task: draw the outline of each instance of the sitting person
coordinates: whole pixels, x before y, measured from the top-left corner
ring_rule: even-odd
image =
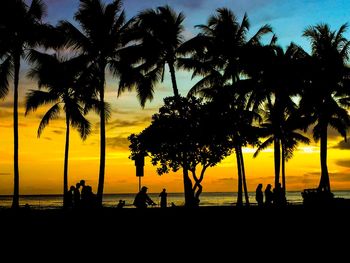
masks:
[[[147,191],[148,188],[145,186],[143,186],[136,196],[134,200],[133,205],[138,208],[147,208],[148,205],[156,205],[150,197],[148,196]]]

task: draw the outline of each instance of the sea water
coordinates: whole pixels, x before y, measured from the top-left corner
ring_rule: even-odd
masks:
[[[24,195],[20,197],[20,206],[22,207],[28,204],[31,208],[38,209],[54,209],[61,208],[63,203],[62,195]],[[235,206],[237,199],[237,193],[231,192],[203,192],[200,196],[200,206]],[[125,208],[130,208],[134,207],[132,204],[136,193],[127,193],[125,194],[104,194],[103,201],[103,206],[108,207],[114,207],[118,204],[119,200],[125,200]],[[184,193],[168,193],[167,203],[169,207],[172,203],[177,206],[182,206],[184,203]],[[287,193],[287,201],[292,204],[299,204],[303,201],[300,191],[291,191]],[[0,196],[0,208],[6,208],[11,207],[12,201],[12,196],[4,196]],[[350,199],[350,191],[334,191],[334,197]],[[150,198],[157,204],[155,207],[160,206],[160,200],[159,193],[149,193]],[[255,192],[249,192],[249,199],[252,204],[256,204],[255,197]]]

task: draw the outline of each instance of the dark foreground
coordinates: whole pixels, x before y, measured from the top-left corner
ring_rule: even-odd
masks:
[[[9,210],[0,210],[1,248],[3,252],[15,248],[22,253],[12,253],[12,257],[23,256],[22,252],[34,259],[39,258],[45,254],[51,254],[50,258],[45,262],[56,262],[57,257],[77,258],[82,259],[97,255],[101,258],[96,262],[120,261],[116,258],[128,259],[121,262],[134,262],[136,258],[142,258],[147,262],[165,256],[161,262],[173,262],[177,259],[183,258],[184,263],[190,258],[205,259],[206,255],[217,258],[235,258],[239,255],[258,257],[274,257],[275,253],[284,253],[290,257],[301,255],[308,255],[312,258],[330,253],[334,258],[344,252],[349,256],[350,222],[350,206],[332,207],[304,207],[300,205],[283,208],[264,208],[252,207],[248,208],[226,207],[202,207],[194,209],[187,209],[178,207],[165,209],[153,208],[142,210],[127,208],[119,209],[113,208],[83,211],[45,210],[20,210],[16,212]],[[112,257],[112,261],[105,259]]]

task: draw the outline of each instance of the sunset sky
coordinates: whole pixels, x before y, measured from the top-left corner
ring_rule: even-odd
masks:
[[[197,33],[194,25],[205,24],[208,17],[219,7],[229,7],[241,19],[244,13],[247,13],[251,23],[251,33],[255,33],[261,25],[270,24],[279,39],[278,43],[284,48],[292,41],[302,46],[305,50],[310,51],[308,40],[300,36],[307,26],[323,22],[330,24],[332,29],[338,29],[340,25],[350,21],[350,0],[232,0],[228,1],[216,0],[176,0],[172,1],[156,0],[124,0],[125,12],[129,18],[142,9],[168,4],[177,11],[182,11],[186,17],[185,22],[185,38],[190,38]],[[36,83],[25,76],[29,66],[23,64],[20,81],[19,134],[20,194],[33,194],[62,193],[65,137],[65,129],[63,117],[50,123],[40,138],[37,138],[37,129],[44,112],[48,108],[40,108],[34,113],[24,116],[24,96],[29,89],[36,89]],[[112,117],[107,126],[107,148],[105,186],[105,193],[125,193],[136,192],[138,188],[138,179],[135,175],[134,162],[128,159],[129,154],[127,137],[132,133],[138,133],[150,124],[151,117],[162,104],[163,98],[173,94],[169,78],[167,74],[164,83],[159,84],[155,92],[155,98],[142,109],[139,105],[135,93],[125,93],[117,98],[118,80],[109,77],[107,81],[106,99],[112,106]],[[96,193],[99,165],[99,117],[92,113],[88,118],[93,124],[93,132],[83,143],[75,130],[71,134],[69,164],[69,186],[84,178]],[[320,175],[319,146],[313,141],[309,146],[301,145],[286,166],[287,179],[287,190],[298,190],[317,187]],[[12,119],[13,83],[10,87],[11,91],[5,100],[0,101],[0,194],[11,194],[13,190],[13,128]],[[334,131],[329,131],[328,164],[332,190],[350,189],[350,145],[345,143]],[[270,148],[253,160],[254,149],[247,148],[244,155],[248,186],[248,190],[253,191],[258,183],[273,183],[273,152]],[[203,183],[203,191],[237,191],[236,161],[234,153],[216,167],[207,170]],[[146,158],[145,175],[141,182],[149,187],[149,192],[160,192],[163,187],[169,192],[183,192],[182,171],[158,176],[153,167]],[[48,7],[48,15],[46,20],[55,25],[61,19],[71,20],[78,7],[79,0],[46,0]],[[177,72],[178,87],[184,97],[195,82],[191,81],[190,73]],[[350,39],[350,29],[344,36]]]

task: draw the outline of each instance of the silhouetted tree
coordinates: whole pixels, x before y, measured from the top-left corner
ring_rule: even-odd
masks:
[[[101,0],[80,0],[79,8],[74,17],[83,31],[81,31],[68,21],[61,21],[59,25],[60,29],[64,31],[67,37],[66,45],[87,55],[90,60],[91,66],[95,71],[95,77],[99,83],[94,87],[99,95],[100,103],[99,109],[100,119],[100,163],[97,196],[98,205],[102,205],[103,194],[105,173],[105,152],[106,142],[105,125],[108,114],[106,114],[104,98],[105,86],[106,70],[110,69],[116,76],[119,72],[118,67],[120,66],[119,51],[126,46],[126,41],[130,26],[133,20],[126,21],[125,13],[122,9],[122,0],[115,0],[110,3],[105,5]]]
[[[237,18],[231,10],[226,8],[218,8],[215,15],[210,16],[206,25],[201,25],[197,26],[202,32],[195,37],[182,45],[183,52],[192,53],[190,57],[179,60],[179,65],[188,70],[193,70],[193,77],[198,76],[204,77],[191,88],[189,95],[199,94],[208,97],[206,90],[214,88],[229,86],[233,89],[235,94],[245,97],[244,90],[239,88],[243,79],[244,71],[246,65],[243,64],[243,58],[249,56],[254,49],[260,46],[260,38],[265,34],[271,32],[271,26],[265,25],[258,30],[255,35],[248,39],[248,33],[250,25],[247,15],[245,14],[240,24]],[[241,183],[245,189],[246,204],[249,204],[248,192],[245,179],[245,173],[242,149],[244,144],[242,138],[238,139],[242,133],[236,133],[235,138],[238,175],[239,179],[238,190],[237,204],[242,205]],[[240,99],[235,99],[235,103],[239,102],[240,111],[243,112],[246,106],[245,104],[246,100],[242,98]],[[235,108],[237,110],[238,104]]]
[[[347,28],[347,24],[342,25],[337,31],[332,31],[327,24],[317,24],[319,25],[309,27],[304,31],[303,35],[309,39],[312,47],[311,62],[309,67],[310,77],[308,80],[309,85],[304,89],[300,104],[305,114],[309,116],[314,124],[313,131],[313,136],[316,141],[320,140],[320,150],[321,172],[320,182],[317,189],[330,193],[331,189],[327,164],[327,130],[329,125],[346,139],[346,132],[350,122],[348,111],[346,109],[349,105],[349,85],[348,80],[350,76],[349,68],[346,63],[348,59],[350,42],[345,38],[344,34]]]
[[[195,203],[185,203],[186,206],[194,206],[198,204],[200,195],[202,191],[202,183],[205,172],[208,167],[214,166],[230,153],[231,149],[227,137],[217,132],[217,127],[213,125],[214,117],[211,113],[209,105],[202,105],[199,100],[192,97],[187,99],[182,97],[169,97],[164,100],[165,105],[160,108],[158,113],[153,115],[151,125],[144,130],[138,135],[131,135],[129,139],[131,143],[130,147],[132,160],[137,155],[141,153],[146,153],[152,158],[152,164],[158,166],[157,173],[161,175],[170,171],[176,171],[185,166],[191,171],[194,183],[192,189]],[[201,167],[200,175],[197,175],[196,169],[199,164]]]
[[[41,121],[38,130],[38,137],[40,137],[41,133],[51,120],[58,118],[62,107],[65,113],[66,131],[66,137],[64,163],[63,204],[65,208],[67,206],[66,199],[68,188],[68,167],[69,145],[70,125],[79,131],[79,134],[84,141],[91,131],[89,121],[84,116],[83,99],[82,95],[84,91],[79,80],[84,75],[83,72],[86,71],[87,60],[87,56],[80,56],[72,58],[68,60],[61,58],[56,54],[52,55],[45,54],[35,51],[31,51],[30,58],[35,65],[30,71],[29,75],[38,81],[39,90],[32,90],[28,92],[26,99],[26,116],[30,111],[34,111],[40,106],[53,103],[54,105],[46,112]],[[47,91],[42,90],[43,87]]]
[[[133,39],[137,44],[126,49],[126,67],[122,68],[121,81],[119,92],[135,87],[142,106],[144,106],[146,99],[153,99],[153,89],[156,84],[164,79],[166,65],[168,66],[170,73],[174,95],[177,99],[180,97],[177,85],[175,70],[178,64],[178,60],[184,53],[180,51],[183,40],[183,30],[184,32],[183,22],[185,17],[181,12],[177,14],[172,8],[166,5],[158,7],[155,9],[146,9],[138,14],[132,35]],[[193,202],[192,184],[188,174],[189,167],[183,166],[183,172],[185,203],[192,204]],[[186,159],[186,153],[184,153],[184,159]],[[128,64],[132,65],[128,69]]]
[[[18,104],[19,82],[19,76],[21,64],[21,59],[26,59],[29,48],[37,46],[42,39],[43,41],[43,36],[45,26],[41,20],[45,15],[46,7],[42,0],[32,0],[30,4],[23,0],[2,0],[0,3],[0,64],[0,97],[4,97],[8,91],[9,79],[13,76],[14,84],[13,113],[14,141],[14,187],[12,208],[19,208],[19,174],[18,151],[19,144],[18,135]]]

